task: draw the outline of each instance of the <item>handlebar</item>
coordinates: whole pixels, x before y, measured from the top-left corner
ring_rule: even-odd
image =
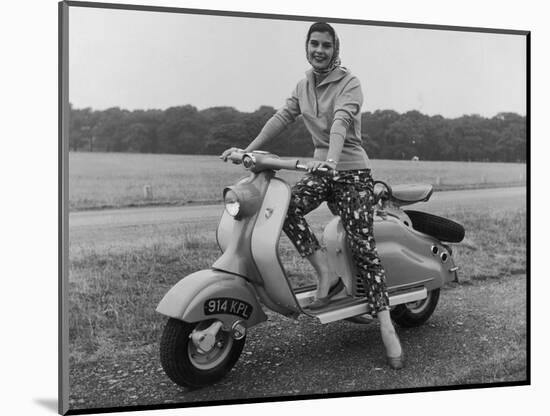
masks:
[[[321,167],[316,170],[318,172],[328,173],[335,172],[334,170],[327,168],[326,168]],[[308,169],[306,165],[303,165],[298,163],[296,166],[296,170],[304,171],[308,171]]]
[[[258,172],[264,170],[278,170],[282,169],[289,170],[308,171],[307,165],[301,164],[299,159],[282,159],[275,155],[267,152],[259,151],[248,152],[240,151],[230,153],[228,159],[237,164],[242,163],[245,168],[253,172]],[[317,169],[317,172],[327,173],[336,172],[331,169],[321,167]]]

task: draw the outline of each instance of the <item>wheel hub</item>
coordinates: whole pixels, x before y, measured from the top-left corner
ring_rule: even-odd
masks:
[[[193,343],[199,352],[206,353],[210,352],[215,345],[216,345],[218,332],[222,326],[222,322],[216,321],[207,328],[202,330],[195,329],[190,336]]]
[[[197,349],[201,352],[208,353],[214,346],[216,342],[216,337],[211,334],[207,334],[205,335],[201,335],[199,339],[197,340],[193,339],[193,341],[197,347]]]
[[[209,370],[214,368],[226,358],[230,351],[233,343],[233,339],[229,332],[222,330],[223,323],[219,321],[215,321],[209,325],[207,322],[199,323],[193,332],[189,335],[190,341],[188,345],[187,353],[192,365],[197,368],[203,370]]]

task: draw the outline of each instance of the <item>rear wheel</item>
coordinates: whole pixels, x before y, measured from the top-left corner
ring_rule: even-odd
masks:
[[[203,331],[212,325],[215,321],[209,320],[196,323],[190,323],[171,318],[167,322],[160,343],[160,356],[162,367],[170,379],[180,386],[195,388],[207,386],[217,382],[229,372],[239,358],[245,343],[245,338],[237,340],[233,338],[229,332],[220,329],[217,334],[212,346],[205,352],[192,341],[193,331]]]
[[[429,292],[427,297],[419,301],[398,305],[391,311],[391,318],[401,327],[406,327],[406,328],[419,326],[425,323],[433,313],[437,305],[440,293],[440,289],[434,289]]]

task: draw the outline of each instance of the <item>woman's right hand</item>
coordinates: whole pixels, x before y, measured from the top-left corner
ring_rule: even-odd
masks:
[[[231,147],[223,152],[219,157],[225,162],[226,162],[230,155],[235,152],[243,152],[243,150],[239,148],[233,147]]]

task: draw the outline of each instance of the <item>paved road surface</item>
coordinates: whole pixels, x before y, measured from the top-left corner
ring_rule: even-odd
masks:
[[[190,206],[135,208],[85,211],[70,213],[69,218],[69,225],[71,229],[86,227],[105,227],[169,223],[174,222],[182,223],[187,222],[206,222],[217,221],[221,215],[223,209],[221,205],[194,205]],[[438,192],[434,193],[429,202],[409,206],[414,209],[425,210],[435,214],[443,210],[454,207],[472,208],[481,206],[485,206],[490,210],[526,207],[526,187],[510,187],[508,188],[499,188]],[[318,210],[310,215],[319,216],[329,215],[325,203]]]

